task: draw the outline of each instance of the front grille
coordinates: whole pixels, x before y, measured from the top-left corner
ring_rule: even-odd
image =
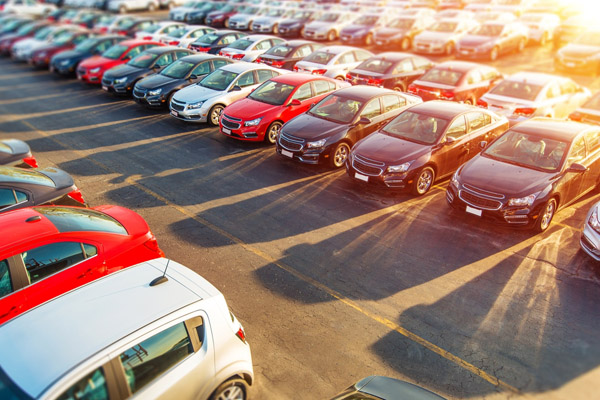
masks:
[[[286,149],[292,151],[298,151],[302,149],[303,148],[304,140],[290,135],[285,134],[280,132],[279,137],[279,144]]]
[[[366,175],[373,176],[380,176],[383,172],[384,163],[369,159],[358,155],[354,155],[352,163],[354,169]]]
[[[580,242],[582,246],[586,248],[588,251],[593,253],[597,255],[600,255],[600,251],[598,251],[598,250],[584,234],[583,235],[582,233]]]
[[[464,190],[459,190],[459,198],[469,205],[482,209],[491,210],[498,210],[503,204],[499,201],[490,199],[482,197],[468,191]]]
[[[240,128],[240,124],[228,120],[224,118],[221,118],[221,124],[225,127],[229,129],[238,129]]]
[[[112,82],[110,79],[103,78],[102,81],[102,85],[109,86],[113,83]]]
[[[146,93],[143,91],[138,90],[140,89],[135,88],[133,92],[133,95],[140,98],[146,97],[145,96]]]
[[[229,119],[231,121],[240,122],[243,120],[240,118],[232,117],[232,116],[225,114],[223,114],[223,117]]]
[[[179,111],[183,111],[185,108],[185,106],[180,104],[178,104],[173,101],[171,101],[171,108],[174,110]]]
[[[485,197],[489,197],[495,199],[500,199],[500,200],[505,198],[505,196],[501,194],[485,190],[482,189],[469,184],[463,184],[463,187],[468,190],[474,193],[475,194],[479,194]]]

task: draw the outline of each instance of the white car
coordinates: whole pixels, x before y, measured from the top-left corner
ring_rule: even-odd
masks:
[[[13,60],[20,61],[24,61],[28,60],[33,52],[37,49],[50,43],[56,37],[65,32],[70,31],[81,30],[81,27],[72,25],[60,25],[56,26],[50,26],[43,28],[34,35],[34,37],[21,40],[14,44],[11,50],[11,56]]]
[[[435,23],[419,34],[414,37],[413,42],[413,50],[418,53],[431,54],[438,54],[453,55],[456,43],[465,35],[480,24],[473,19],[443,19]]]
[[[7,322],[0,327],[0,387],[3,398],[72,399],[160,398],[167,399],[247,398],[248,390],[254,379],[250,348],[246,341],[243,327],[229,310],[223,295],[205,279],[184,266],[163,258],[153,260],[123,269],[51,300]]]
[[[225,56],[234,60],[252,62],[256,60],[260,55],[264,53],[272,47],[276,45],[284,42],[284,40],[274,36],[257,34],[259,35],[249,35],[238,39],[219,51],[219,55]]]
[[[529,28],[529,39],[537,42],[543,46],[551,40],[553,40],[555,32],[560,25],[561,21],[557,15],[549,13],[525,13],[520,17],[519,21]]]
[[[226,106],[237,100],[247,96],[250,92],[264,82],[285,72],[262,64],[241,62],[224,66],[214,71],[197,84],[189,86],[176,92],[170,103],[171,116],[188,122],[207,123],[218,127],[221,113]]]
[[[126,13],[130,11],[139,11],[146,10],[152,12],[159,8],[159,4],[158,0],[109,0],[107,8],[110,11],[122,13]]]
[[[249,28],[254,32],[259,33],[271,33],[278,34],[278,26],[280,22],[288,18],[290,18],[298,11],[293,9],[279,8],[272,8],[267,11],[266,14],[259,16],[254,19],[252,24]]]
[[[22,15],[27,15],[39,17],[40,16],[46,15],[56,9],[56,5],[45,3],[41,3],[37,1],[33,0],[7,0],[4,6],[2,11],[5,13],[12,13]]]
[[[158,41],[162,38],[167,36],[171,33],[177,30],[186,26],[184,23],[169,21],[161,21],[147,27],[142,30],[135,33],[135,38],[138,39]]]
[[[265,15],[268,11],[268,7],[261,7],[257,5],[249,5],[241,10],[237,13],[230,17],[228,21],[228,26],[230,29],[243,30],[248,30],[252,24],[254,19],[260,16]]]
[[[332,46],[324,47],[312,53],[294,65],[294,71],[312,74],[316,74],[339,80],[344,80],[347,73],[351,70],[356,68],[365,60],[373,56],[373,53],[363,49],[349,46],[338,46]]]
[[[315,20],[305,25],[302,35],[304,38],[314,40],[323,40],[332,41],[338,38],[340,32],[343,28],[351,23],[360,16],[359,14],[344,12],[328,11]]]
[[[188,45],[195,41],[198,38],[202,36],[207,33],[213,32],[217,29],[214,28],[200,25],[188,25],[177,29],[171,32],[167,35],[160,38],[160,42],[170,45],[172,45],[184,48],[188,48]]]

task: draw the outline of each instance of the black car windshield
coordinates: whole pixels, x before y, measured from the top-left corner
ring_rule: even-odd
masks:
[[[514,130],[509,130],[486,148],[482,153],[483,156],[529,168],[546,171],[557,171],[560,167],[568,147],[568,143],[540,136],[528,134]]]
[[[335,22],[340,18],[341,14],[337,13],[326,13],[317,19],[317,21],[326,22]]]
[[[111,47],[105,51],[102,55],[103,57],[115,60],[121,57],[121,56],[128,48],[128,46],[117,44]]]
[[[336,55],[336,54],[323,51],[317,51],[310,54],[302,60],[304,61],[325,65],[329,63]]]
[[[244,50],[251,46],[256,41],[249,40],[245,38],[241,38],[226,46],[229,48],[237,49],[240,50]]]
[[[46,39],[55,28],[56,27],[49,26],[39,30],[34,36],[35,39],[40,40]]]
[[[161,55],[148,52],[143,52],[128,62],[127,61],[127,65],[128,65],[140,68],[147,68]]]
[[[61,233],[70,232],[88,231],[112,233],[126,235],[127,231],[118,221],[106,214],[90,209],[62,207],[37,207],[33,209],[48,218]]]
[[[503,29],[503,25],[491,24],[484,24],[480,26],[472,33],[475,35],[491,37],[499,37]]]
[[[394,28],[406,30],[411,28],[416,20],[413,18],[400,18],[393,21],[393,22],[389,24],[389,27]]]
[[[267,81],[260,86],[251,93],[248,98],[261,102],[274,105],[282,105],[284,104],[295,87],[291,85],[272,81]]]
[[[370,15],[363,15],[354,21],[353,24],[358,25],[371,26],[376,24],[379,19],[379,17],[378,16]]]
[[[219,91],[225,90],[238,75],[238,74],[224,70],[218,69],[208,75],[198,83],[198,85],[211,89]]]
[[[430,145],[436,143],[443,134],[449,121],[444,119],[407,110],[401,113],[389,123],[381,131],[395,137],[422,144]]]
[[[372,58],[362,62],[356,69],[377,73],[384,73],[391,67],[393,63],[387,60],[378,58]]]
[[[427,31],[440,32],[454,32],[458,24],[457,22],[452,22],[442,21],[436,23],[426,30],[429,30]]]
[[[488,93],[492,94],[521,99],[524,100],[531,101],[535,100],[542,89],[542,86],[533,84],[526,82],[507,80],[503,80]]]
[[[575,44],[587,45],[591,46],[600,47],[600,31],[588,31],[580,36],[575,40]]]
[[[215,33],[208,33],[203,35],[194,41],[194,43],[206,44],[209,45],[218,40],[221,36]]]
[[[353,121],[361,108],[362,108],[363,102],[349,98],[343,97],[333,94],[331,94],[322,100],[308,112],[308,114],[316,117],[343,124],[347,124]]]
[[[166,76],[170,78],[177,79],[181,79],[185,77],[196,65],[193,63],[181,60],[178,60],[168,66],[162,71],[161,70],[160,75]]]
[[[83,52],[87,52],[91,50],[99,43],[100,43],[100,40],[96,38],[88,38],[75,47],[75,50],[78,51]]]
[[[29,170],[18,168],[1,166],[0,169],[0,182],[27,183],[31,183],[44,186],[51,187],[55,187],[55,184],[53,180],[47,176],[43,174],[43,170],[39,172],[34,170]]]
[[[289,55],[294,49],[294,48],[289,46],[289,45],[284,44],[280,44],[273,47],[266,52],[265,55],[272,55],[281,57],[285,57]]]
[[[419,80],[422,81],[435,83],[453,86],[456,86],[463,76],[465,74],[462,72],[439,68],[433,68],[423,75]]]

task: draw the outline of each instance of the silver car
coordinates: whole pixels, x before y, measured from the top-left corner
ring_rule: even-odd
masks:
[[[557,15],[549,13],[525,13],[520,17],[519,21],[529,28],[529,39],[537,42],[543,46],[554,38],[554,34],[561,22],[559,17]]]
[[[172,45],[184,48],[188,48],[188,46],[198,38],[202,36],[207,33],[213,32],[217,29],[201,25],[187,25],[180,28],[170,32],[169,34],[160,38],[160,41],[168,45]]]
[[[167,21],[160,21],[153,24],[140,31],[135,32],[135,38],[138,39],[158,41],[162,38],[167,36],[171,33],[177,30],[186,26],[185,24],[179,22]]]
[[[338,46],[330,46],[322,48],[310,54],[294,66],[294,71],[306,73],[322,75],[334,79],[344,80],[347,73],[351,70],[356,68],[365,60],[373,56],[373,53],[366,50],[354,47],[336,45]]]
[[[262,54],[264,53],[272,47],[276,45],[284,42],[284,40],[271,35],[250,35],[238,39],[221,50],[218,54],[238,61],[253,62]]]
[[[480,24],[473,19],[443,19],[435,23],[419,34],[414,37],[413,44],[413,48],[415,52],[429,54],[441,54],[450,55],[454,53],[455,46],[459,39],[475,28]]]
[[[318,18],[305,26],[302,36],[307,39],[332,41],[338,38],[340,32],[343,28],[351,23],[361,15],[345,12],[333,12],[326,12]]]
[[[241,62],[221,67],[210,74],[197,84],[189,86],[176,92],[170,103],[170,109],[171,115],[183,121],[201,123],[208,123],[214,126],[218,126],[221,113],[226,106],[246,96],[263,82],[279,75],[284,71],[260,64]]]
[[[278,34],[278,27],[280,22],[288,18],[290,18],[298,11],[294,9],[278,8],[274,8],[269,10],[268,10],[266,14],[258,17],[254,19],[252,24],[249,28],[254,32],[259,33],[271,33]]]
[[[244,30],[248,30],[252,24],[254,19],[261,16],[261,15],[265,15],[268,11],[268,7],[250,6],[242,11],[237,13],[229,18],[228,25],[230,29]]]
[[[107,7],[107,9],[114,12],[125,13],[131,11],[137,11],[146,10],[151,12],[156,10],[159,8],[159,4],[158,0],[109,0]]]
[[[587,215],[585,221],[582,234],[581,233],[580,244],[581,248],[591,257],[596,261],[600,261],[600,202],[597,202],[592,206]]]
[[[33,37],[24,39],[15,43],[11,50],[11,56],[14,60],[21,61],[25,61],[29,59],[34,51],[41,47],[49,44],[53,39],[66,32],[70,32],[83,29],[81,27],[74,25],[64,25],[62,26],[51,26],[42,29]]]

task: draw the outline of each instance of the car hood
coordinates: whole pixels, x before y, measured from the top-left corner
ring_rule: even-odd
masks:
[[[90,56],[90,53],[85,53],[75,50],[68,50],[55,55],[54,60],[57,61],[72,59],[79,59],[81,58]]]
[[[4,144],[10,147],[13,155],[27,154],[30,152],[30,148],[27,144],[27,143],[21,140],[15,139],[8,139],[3,141]]]
[[[449,33],[445,32],[438,32],[426,31],[417,35],[415,38],[416,41],[424,41],[429,42],[442,41],[446,41],[450,38],[456,34],[453,32]]]
[[[468,34],[461,38],[459,42],[459,46],[465,46],[474,47],[483,45],[488,43],[492,43],[496,41],[496,38],[487,36],[476,35],[472,35]]]
[[[125,64],[123,64],[112,68],[106,71],[104,75],[105,78],[118,78],[136,74],[140,74],[149,70],[146,68],[140,68]]]
[[[600,53],[600,46],[593,46],[577,44],[569,44],[560,50],[559,49],[559,54],[563,56],[575,58],[586,58],[594,55]]]
[[[73,186],[74,182],[71,176],[64,171],[56,168],[49,167],[42,169],[38,169],[37,171],[50,178],[55,183],[56,189],[64,189]]]
[[[170,78],[166,76],[158,74],[154,74],[143,79],[139,81],[135,86],[142,89],[155,89],[166,86],[172,84],[177,84],[185,81],[185,79],[178,79]]]
[[[354,153],[367,158],[383,162],[387,164],[399,164],[417,159],[423,155],[430,152],[431,146],[416,143],[405,140],[380,132],[376,132],[357,143],[353,151]]]
[[[322,139],[331,137],[341,132],[347,131],[349,125],[325,120],[308,114],[301,114],[286,123],[282,129],[284,133],[292,135],[296,137],[305,139],[309,141]]]
[[[206,100],[213,97],[223,94],[226,91],[219,91],[208,88],[195,84],[175,92],[174,99],[175,100],[187,103],[192,103]]]
[[[304,29],[309,28],[313,30],[325,30],[330,28],[336,25],[338,23],[332,22],[319,21],[315,21],[306,25]]]
[[[346,26],[342,29],[341,33],[346,34],[355,34],[361,32],[367,32],[374,27],[370,26],[360,25],[357,25],[351,24]]]
[[[395,28],[384,27],[379,29],[375,32],[375,36],[381,38],[387,38],[392,37],[398,35],[404,35],[408,30],[403,29]]]
[[[88,69],[92,69],[98,67],[104,67],[111,64],[118,64],[120,60],[115,60],[107,58],[100,56],[93,56],[81,62],[80,66]]]
[[[224,112],[228,115],[246,120],[254,119],[278,110],[281,110],[282,106],[278,105],[273,105],[261,102],[248,98],[243,98],[227,106]]]

